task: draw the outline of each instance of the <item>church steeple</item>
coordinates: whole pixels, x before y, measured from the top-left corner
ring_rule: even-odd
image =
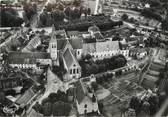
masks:
[[[57,41],[55,31],[55,27],[53,24],[52,28],[51,39],[49,43],[49,47],[50,53],[52,60],[56,60],[57,58]]]

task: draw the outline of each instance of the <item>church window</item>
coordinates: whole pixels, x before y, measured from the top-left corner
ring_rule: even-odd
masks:
[[[86,105],[85,103],[84,108],[87,108],[87,104]]]
[[[77,69],[77,73],[79,73],[79,69]]]
[[[70,69],[70,74],[72,74],[72,69]]]
[[[75,69],[73,69],[73,74],[75,74]]]
[[[52,48],[56,48],[56,45],[54,44],[52,44]]]

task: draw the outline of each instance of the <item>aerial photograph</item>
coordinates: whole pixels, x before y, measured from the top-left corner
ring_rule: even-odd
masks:
[[[0,117],[168,117],[168,0],[0,0]]]

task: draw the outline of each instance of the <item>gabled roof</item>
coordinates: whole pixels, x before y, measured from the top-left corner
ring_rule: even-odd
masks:
[[[36,92],[34,92],[33,88],[28,89],[23,95],[22,95],[17,99],[15,103],[19,105],[26,106],[26,105],[36,94]]]
[[[81,81],[79,79],[75,84],[76,89],[75,94],[76,92],[76,98],[79,104],[83,101],[86,96],[86,93],[83,85]]]
[[[33,39],[32,38],[28,44],[27,44],[25,48],[23,48],[22,52],[30,52],[34,50],[41,42],[41,38],[39,36],[35,36]]]
[[[78,62],[74,56],[69,48],[68,48],[63,55],[63,59],[65,67],[68,69],[72,66],[73,63],[77,63],[78,65]]]
[[[71,44],[74,50],[75,49],[82,49],[83,44],[83,40],[80,38],[76,39],[70,39],[69,41]]]
[[[35,64],[36,63],[36,59],[50,59],[51,58],[49,53],[43,52],[35,52],[29,53],[15,52],[9,52],[9,54],[8,58],[9,64],[27,64],[25,63],[30,64]]]
[[[83,52],[86,53],[103,52],[106,51],[112,51],[120,49],[119,48],[119,42],[117,41],[104,41],[106,42],[92,43],[84,43],[83,46]]]

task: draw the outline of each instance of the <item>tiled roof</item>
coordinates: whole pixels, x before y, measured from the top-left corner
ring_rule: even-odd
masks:
[[[82,49],[83,43],[81,38],[77,38],[79,39],[70,39],[69,41],[71,44],[74,50],[75,49]]]
[[[30,40],[30,41],[25,48],[23,48],[22,52],[30,52],[34,50],[41,42],[41,38],[39,36],[35,36],[34,38]]]
[[[68,48],[63,55],[63,58],[65,62],[65,64],[67,68],[68,70],[74,62],[77,63],[77,61],[69,48]]]
[[[28,53],[14,52],[10,52],[8,58],[9,63],[12,64],[25,64],[23,63],[31,64],[35,64],[36,63],[36,59],[50,59],[50,54],[45,52],[36,52]]]
[[[79,81],[81,80],[77,81],[75,85],[76,89],[76,93],[75,91],[76,95],[76,98],[79,104],[82,102],[86,95],[86,93],[83,85],[81,81]]]
[[[26,91],[23,95],[18,98],[15,103],[19,105],[26,106],[26,104],[37,94],[34,92],[33,91],[30,87],[30,89]]]
[[[87,43],[83,44],[83,52],[85,53],[89,53],[100,52],[109,51],[118,50],[119,48],[119,42],[117,41],[105,41],[105,42],[91,43]]]
[[[83,46],[82,39],[78,38],[79,39],[69,39],[70,44],[72,45],[73,49],[82,49],[82,44]],[[58,50],[62,50],[67,40],[65,39],[60,39],[58,40],[57,41],[57,48]]]

